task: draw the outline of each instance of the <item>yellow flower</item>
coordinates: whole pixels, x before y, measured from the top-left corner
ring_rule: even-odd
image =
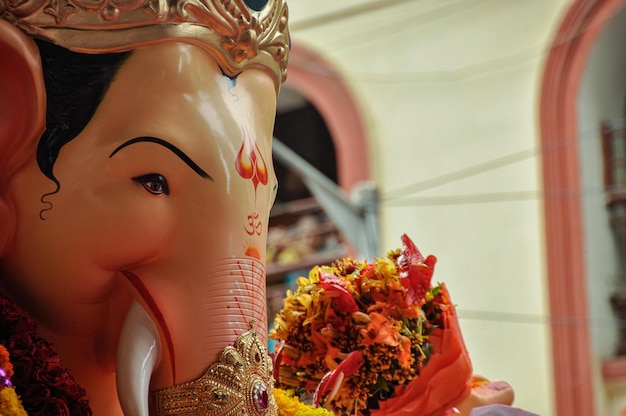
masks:
[[[279,409],[279,416],[332,416],[332,413],[325,409],[321,408],[314,408],[301,402],[293,393],[294,392],[281,389],[274,389],[274,396]]]
[[[0,416],[27,416],[26,412],[23,408],[14,388],[6,387],[0,390]]]

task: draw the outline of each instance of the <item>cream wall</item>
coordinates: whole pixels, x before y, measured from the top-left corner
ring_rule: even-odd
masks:
[[[607,26],[596,43],[588,59],[588,63],[582,80],[578,103],[579,139],[581,165],[582,203],[584,218],[587,288],[590,318],[590,332],[592,337],[594,372],[594,383],[596,387],[596,405],[599,415],[618,415],[617,411],[611,414],[606,405],[608,398],[601,375],[600,363],[614,355],[617,338],[616,324],[609,303],[609,297],[619,285],[617,256],[608,224],[609,219],[605,205],[602,174],[603,168],[598,126],[600,120],[608,120],[616,127],[624,127],[626,80],[626,12],[621,12]]]
[[[381,245],[384,250],[400,246],[400,234],[407,232],[425,254],[434,254],[439,258],[435,279],[446,282],[458,307],[461,323],[476,371],[491,378],[508,380],[517,391],[516,405],[546,416],[555,414],[546,280],[538,125],[538,99],[544,60],[568,2],[561,0],[431,0],[397,1],[388,6],[365,12],[367,4],[383,4],[378,1],[290,0],[292,39],[313,49],[334,64],[352,88],[368,122],[374,179],[381,190]],[[357,6],[354,13],[323,23],[319,16]]]

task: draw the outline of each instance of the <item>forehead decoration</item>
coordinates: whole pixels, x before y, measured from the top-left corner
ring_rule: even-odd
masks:
[[[232,77],[251,67],[262,69],[270,74],[275,81],[277,91],[286,76],[286,69],[289,52],[288,11],[285,0],[0,0],[0,17],[14,24],[28,34],[77,52],[96,54],[127,51],[143,45],[151,45],[169,41],[179,41],[194,44],[206,50],[218,63],[225,74]]]

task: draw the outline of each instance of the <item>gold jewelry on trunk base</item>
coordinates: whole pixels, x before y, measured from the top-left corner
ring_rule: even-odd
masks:
[[[220,355],[218,361],[211,365],[202,377],[196,380],[153,392],[153,408],[157,416],[190,415],[215,416],[239,416],[243,415],[260,416],[278,416],[278,409],[272,393],[274,384],[272,361],[268,354],[267,349],[257,336],[253,321],[249,330],[238,337],[233,346],[227,346]]]

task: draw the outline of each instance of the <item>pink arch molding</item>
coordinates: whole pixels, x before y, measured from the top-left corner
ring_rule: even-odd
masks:
[[[300,45],[294,43],[291,50],[286,85],[302,94],[316,109],[325,121],[333,140],[336,152],[338,181],[341,188],[348,192],[356,182],[370,179],[370,163],[367,136],[361,113],[341,75],[318,54]]]
[[[590,51],[605,25],[616,12],[624,6],[624,0],[574,0],[561,24],[546,62],[540,101],[540,127],[543,161],[543,184],[546,196],[544,200],[548,277],[555,387],[557,414],[571,416],[594,416],[594,406],[590,336],[588,328],[588,313],[581,208],[578,194],[580,169],[577,141],[577,100],[582,77]]]

